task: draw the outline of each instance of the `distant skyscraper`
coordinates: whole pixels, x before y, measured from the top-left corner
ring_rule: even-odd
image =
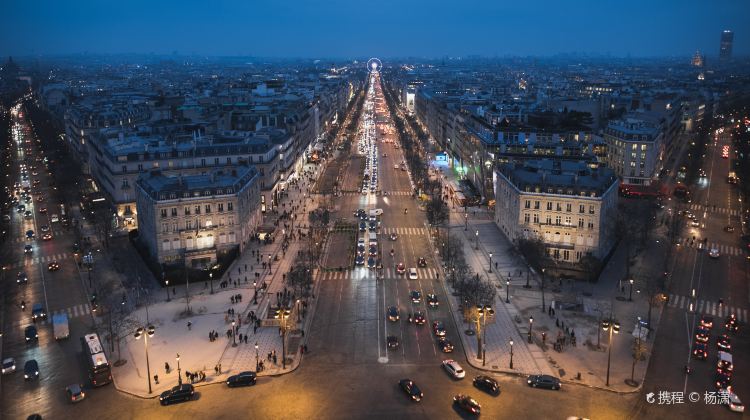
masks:
[[[731,59],[733,42],[733,32],[729,30],[724,30],[721,35],[719,57],[721,61],[727,61]]]
[[[695,55],[693,57],[692,61],[692,65],[696,67],[702,67],[704,64],[704,58],[700,51],[696,51]]]

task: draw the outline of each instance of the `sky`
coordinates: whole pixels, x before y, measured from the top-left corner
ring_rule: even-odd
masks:
[[[221,55],[250,55],[266,57],[333,58],[370,57],[448,57],[474,55],[491,56],[546,56],[571,53],[602,54],[616,56],[690,56],[698,49],[710,57],[718,55],[720,33],[726,28],[734,31],[734,55],[750,55],[750,1],[746,0],[583,0],[553,1],[525,0],[463,0],[459,1],[425,0],[141,0],[4,0],[0,17],[0,54],[17,56],[80,53],[137,53]]]

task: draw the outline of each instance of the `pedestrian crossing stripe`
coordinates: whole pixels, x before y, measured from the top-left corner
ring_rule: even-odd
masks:
[[[352,280],[372,278],[373,279],[377,278],[377,270],[360,267],[353,270],[326,272],[322,273],[322,278],[328,280],[335,280],[352,279]],[[439,279],[439,270],[432,268],[417,268],[417,279]],[[397,273],[395,268],[383,268],[383,278],[389,280],[408,279],[408,270],[402,275]]]
[[[92,312],[89,304],[79,304],[63,309],[54,311],[49,314],[47,319],[43,320],[38,324],[42,325],[46,325],[50,323],[52,318],[56,315],[61,314],[66,314],[69,319],[85,316]]]
[[[721,207],[717,207],[714,211],[713,206],[706,206],[699,204],[690,204],[689,209],[692,211],[698,212],[709,211],[713,213],[726,214],[733,216],[737,216],[740,214],[739,210],[733,209],[729,209]]]
[[[387,192],[387,196],[411,196],[413,193],[409,191],[397,191],[393,192]],[[342,193],[345,196],[357,196],[361,195],[361,190],[357,190],[359,191],[346,191]]]
[[[46,263],[54,261],[59,261],[69,258],[70,254],[68,253],[60,253],[52,255],[37,257],[29,258],[25,258],[23,262],[17,262],[10,265],[10,269],[17,268],[26,267],[37,264],[42,263]]]
[[[734,246],[724,244],[720,244],[715,242],[711,242],[708,246],[709,250],[715,248],[719,250],[721,254],[725,254],[735,256],[740,256],[743,252],[741,248]]]
[[[748,311],[745,309],[735,307],[727,305],[719,305],[717,301],[697,300],[696,307],[694,309],[697,314],[705,314],[721,318],[728,316],[730,314],[735,314],[740,322],[748,322]],[[676,308],[689,310],[691,301],[692,301],[690,297],[671,294],[670,293],[669,298],[668,306]]]
[[[425,228],[421,227],[385,227],[381,229],[381,234],[386,235],[390,235],[391,233],[395,233],[399,235],[424,235],[427,233]]]

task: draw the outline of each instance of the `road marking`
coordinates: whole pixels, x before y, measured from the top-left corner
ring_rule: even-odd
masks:
[[[700,299],[697,301],[696,312],[700,314],[705,314],[717,317],[725,317],[732,313],[736,314],[739,321],[744,322],[748,322],[748,311],[747,309],[726,305],[719,306],[717,302]],[[668,306],[671,307],[688,310],[690,302],[690,298],[686,296],[670,294]],[[722,320],[714,320],[718,322]]]

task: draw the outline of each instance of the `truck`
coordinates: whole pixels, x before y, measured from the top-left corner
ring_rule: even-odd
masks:
[[[63,313],[53,315],[52,319],[53,331],[54,338],[58,340],[70,337],[69,336],[69,327],[68,316]]]

